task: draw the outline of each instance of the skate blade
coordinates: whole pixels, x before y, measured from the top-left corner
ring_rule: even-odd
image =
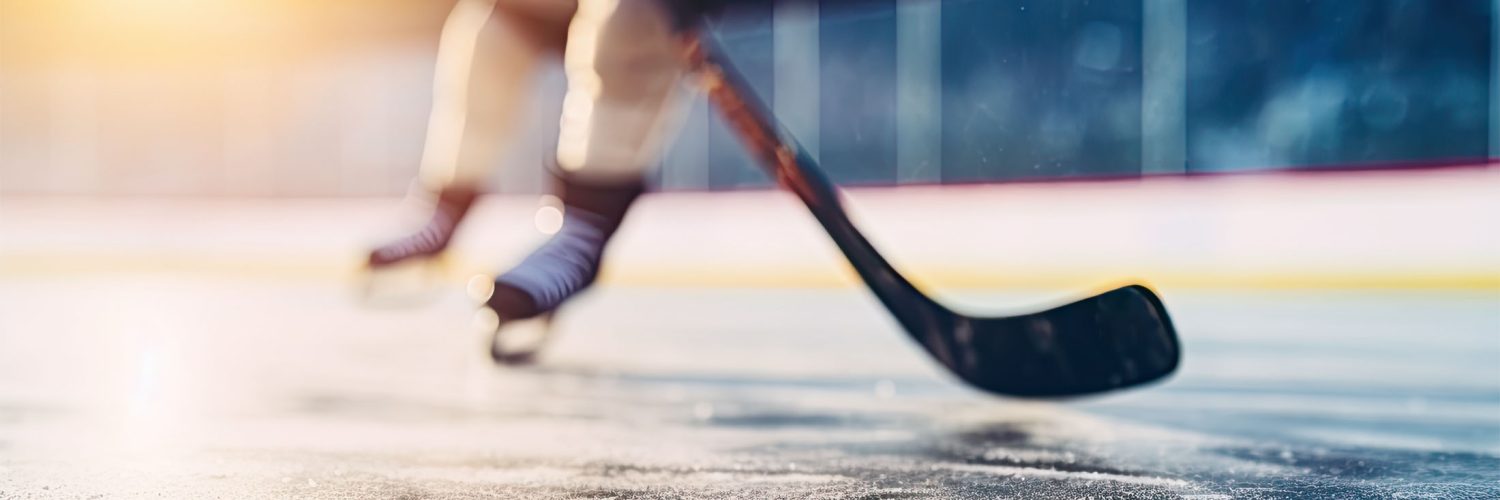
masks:
[[[357,294],[360,301],[365,307],[384,308],[409,308],[430,304],[439,298],[443,289],[447,266],[446,260],[440,257],[414,259],[378,269],[365,268],[358,286]]]
[[[489,307],[481,307],[476,313],[473,326],[487,342],[487,349],[491,358],[496,364],[508,366],[520,366],[532,364],[537,361],[538,356],[552,336],[553,330],[553,314],[549,313],[537,317],[520,320],[504,320]]]

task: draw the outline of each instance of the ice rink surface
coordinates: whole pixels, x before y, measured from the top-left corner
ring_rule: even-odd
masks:
[[[1500,241],[1492,230],[1500,170],[1490,168],[1373,176],[1295,175],[879,190],[851,193],[856,218],[893,263],[943,301],[967,312],[998,313],[1064,301],[1081,290],[1136,278],[1157,285],[1179,329],[1185,355],[1179,372],[1161,384],[1095,398],[1046,402],[994,398],[957,385],[902,334],[879,304],[852,280],[826,237],[791,197],[775,192],[677,194],[645,198],[612,248],[603,286],[566,308],[544,362],[528,369],[498,369],[486,358],[462,277],[513,261],[538,239],[535,199],[487,200],[460,236],[450,280],[423,307],[370,309],[357,302],[351,272],[375,233],[392,229],[393,200],[0,199],[0,498],[1360,498],[1500,498]]]
[[[122,274],[96,277],[8,279],[0,290],[0,498],[1244,498],[1496,498],[1500,491],[1500,302],[1492,292],[1168,292],[1186,350],[1182,370],[1165,383],[1106,397],[1043,403],[993,398],[959,386],[924,358],[862,289],[610,288],[596,291],[567,311],[545,362],[530,370],[491,367],[469,323],[471,308],[461,290],[445,290],[424,308],[367,310],[355,303],[347,287],[316,282]],[[1016,292],[963,295],[963,303],[1021,306],[1037,298]]]

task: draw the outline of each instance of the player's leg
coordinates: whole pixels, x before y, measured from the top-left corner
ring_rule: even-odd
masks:
[[[445,250],[454,232],[481,191],[481,186],[518,130],[536,64],[546,53],[549,42],[528,13],[509,6],[506,0],[460,0],[444,25],[440,40],[434,80],[434,98],[416,190],[431,202],[431,214],[426,223],[414,232],[371,250],[368,265],[376,269],[413,259],[431,257]]]
[[[657,162],[666,141],[676,130],[684,103],[682,48],[665,10],[654,0],[581,0],[570,28],[564,61],[569,87],[564,101],[555,171],[564,208],[564,222],[560,231],[513,269],[497,277],[487,305],[503,323],[547,314],[594,282],[606,247],[633,201],[643,191],[643,174]],[[507,361],[497,344],[496,360]]]

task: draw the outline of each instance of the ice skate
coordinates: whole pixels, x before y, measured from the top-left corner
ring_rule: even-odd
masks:
[[[589,184],[558,178],[558,189],[564,206],[563,223],[556,233],[513,268],[488,282],[470,282],[469,293],[481,304],[476,319],[478,327],[493,334],[489,353],[495,362],[504,365],[531,364],[550,338],[554,314],[563,304],[592,285],[597,276],[605,247],[619,226],[629,207],[642,191],[642,185],[636,181],[613,184]]]
[[[363,297],[368,304],[389,305],[412,304],[431,297],[445,274],[445,264],[442,258],[455,232],[479,194],[477,190],[469,187],[451,186],[439,190],[434,200],[431,215],[424,224],[411,233],[372,249],[368,255],[365,265],[365,279],[363,285]]]

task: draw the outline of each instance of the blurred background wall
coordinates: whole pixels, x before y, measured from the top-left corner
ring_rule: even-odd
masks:
[[[230,195],[384,195],[402,191],[414,171],[426,123],[437,33],[450,5],[446,2],[379,0],[316,2],[289,0],[4,0],[0,5],[0,189],[7,193]]]
[[[733,11],[721,30],[725,44],[762,94],[840,182],[852,184],[932,183],[1471,160],[1500,156],[1495,0],[1365,0],[1360,2],[1285,0],[954,0],[940,3],[887,1],[856,11],[829,5]],[[415,172],[430,107],[432,68],[439,29],[452,3],[405,0],[0,0],[0,194],[240,196],[385,196],[403,193]],[[768,186],[700,99],[658,173],[665,189],[721,189]],[[503,160],[493,184],[502,192],[535,192],[542,186],[538,168],[554,136],[562,76],[553,68],[539,78],[531,139]]]

